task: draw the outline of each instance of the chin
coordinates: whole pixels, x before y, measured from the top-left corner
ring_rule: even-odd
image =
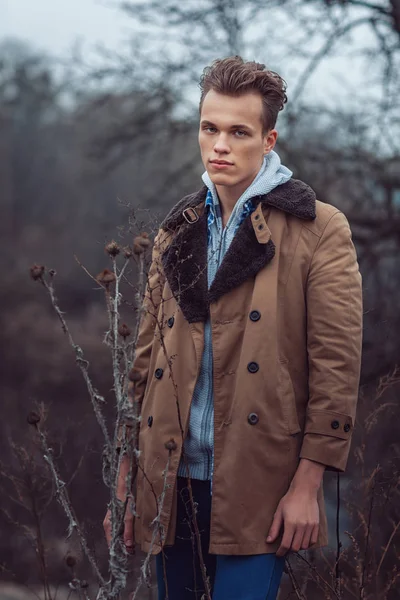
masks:
[[[209,171],[208,175],[209,173],[210,178],[214,185],[227,186],[231,186],[236,184],[232,180],[232,178],[223,173],[210,173]]]

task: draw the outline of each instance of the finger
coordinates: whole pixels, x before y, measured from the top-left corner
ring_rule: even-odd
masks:
[[[109,516],[109,513],[107,512],[106,516],[103,522],[103,527],[105,534],[106,540],[108,545],[110,545],[111,539],[111,524]]]
[[[306,550],[310,545],[311,536],[313,532],[313,526],[308,526],[305,531],[302,542],[301,547],[301,549]]]
[[[312,545],[316,544],[318,540],[319,528],[319,524],[318,524],[314,526],[311,536],[311,545]]]
[[[128,552],[133,553],[134,549],[134,521],[133,517],[130,516],[125,518],[124,523],[124,541],[126,548]]]
[[[283,517],[281,509],[280,510],[279,506],[274,516],[273,521],[268,534],[267,541],[268,543],[275,541],[275,540],[279,534],[281,527],[283,523]]]
[[[293,537],[295,533],[295,527],[293,524],[289,524],[285,522],[283,538],[282,539],[281,544],[276,553],[277,556],[284,556],[292,546]]]
[[[303,539],[306,532],[306,526],[302,525],[297,525],[296,530],[292,541],[291,550],[295,552],[298,552],[302,546]]]

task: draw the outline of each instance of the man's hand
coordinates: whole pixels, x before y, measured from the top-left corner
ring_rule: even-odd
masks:
[[[124,519],[124,540],[127,551],[131,554],[134,554],[134,516],[132,511],[130,498],[127,503]],[[121,460],[116,493],[117,493],[117,497],[121,502],[125,502],[128,492],[126,483],[128,474],[131,467],[129,459],[127,455],[124,455]],[[108,510],[103,522],[103,526],[107,542],[110,547],[112,530],[111,521],[111,511]]]
[[[134,517],[131,510],[130,505],[131,503],[128,501],[124,519],[124,541],[126,549],[129,554],[134,554],[135,549],[134,538]],[[111,540],[111,512],[109,509],[106,514],[105,518],[103,522],[103,526],[108,546],[110,546]]]
[[[272,543],[278,536],[283,524],[284,530],[281,545],[276,552],[277,556],[283,556],[290,550],[297,551],[306,549],[317,542],[319,526],[319,509],[317,499],[317,495],[321,482],[325,466],[306,459],[301,459],[298,468],[288,491],[278,505],[267,539],[267,543]]]

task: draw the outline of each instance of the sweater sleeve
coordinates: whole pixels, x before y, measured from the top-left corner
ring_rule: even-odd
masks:
[[[306,292],[307,306],[307,345],[309,368],[309,396],[304,435],[300,456],[324,464],[328,470],[344,471],[347,463],[355,417],[359,385],[362,339],[362,284],[349,224],[344,214],[338,211],[330,219],[320,239],[311,262]]]

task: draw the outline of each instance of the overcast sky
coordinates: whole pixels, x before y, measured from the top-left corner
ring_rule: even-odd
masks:
[[[75,43],[80,42],[88,56],[91,48],[94,52],[97,44],[112,50],[119,50],[123,42],[130,38],[133,31],[132,20],[126,17],[122,11],[116,9],[117,0],[0,0],[0,40],[9,37],[18,38],[32,45],[34,49],[43,50],[56,57],[68,57]],[[336,49],[335,58],[324,61],[317,70],[308,84],[308,89],[313,96],[328,103],[339,104],[341,100],[336,97],[342,87],[341,82],[346,81],[350,95],[361,87],[368,89],[365,85],[365,69],[352,57],[350,70],[348,57],[340,56],[340,43]],[[294,56],[281,74],[288,79],[289,91],[293,89],[299,69]],[[356,30],[352,38],[365,35],[365,31]],[[99,53],[93,53],[94,58]]]
[[[52,54],[62,55],[67,53],[77,39],[91,46],[100,43],[113,48],[117,47],[120,40],[130,32],[130,22],[121,12],[112,7],[113,0],[0,0],[0,38],[9,37],[18,37]]]

